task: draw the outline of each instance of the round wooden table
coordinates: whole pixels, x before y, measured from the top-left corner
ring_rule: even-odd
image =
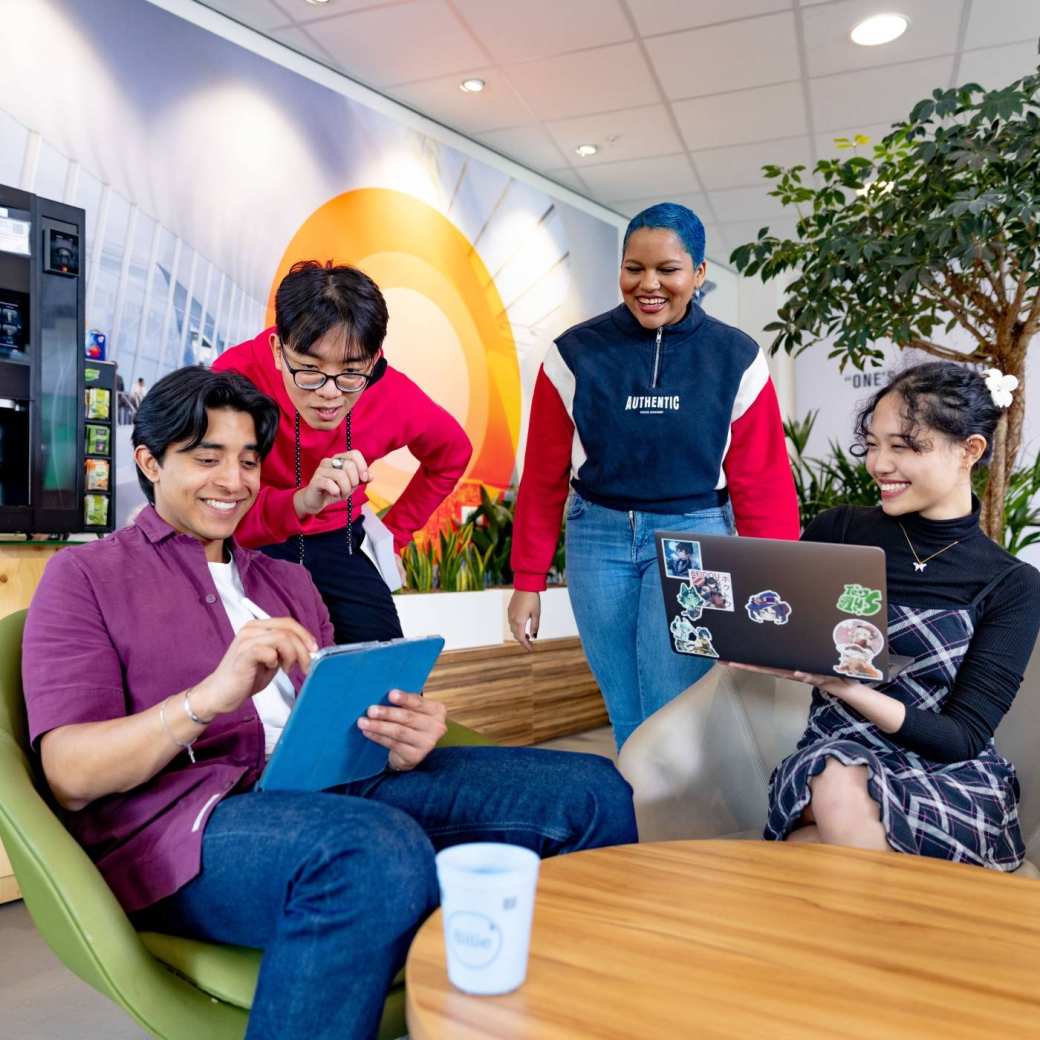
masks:
[[[411,947],[406,970],[408,1023],[412,1040],[558,1040],[595,1037],[622,1040],[685,1040],[690,1037],[777,1038],[978,1038],[987,1035],[1040,1036],[1040,882],[924,858],[800,844],[730,841],[689,841],[619,847],[564,856],[541,864],[527,981],[517,992],[499,997],[469,997],[455,990],[446,979],[441,913],[428,919]]]

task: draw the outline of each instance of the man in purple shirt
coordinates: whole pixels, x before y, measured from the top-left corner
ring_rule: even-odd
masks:
[[[167,375],[144,399],[133,428],[138,477],[151,503],[134,523],[101,541],[64,550],[50,561],[30,609],[23,646],[23,678],[32,740],[69,828],[90,854],[126,909],[149,928],[264,949],[247,1038],[367,1037],[376,1034],[383,996],[419,924],[438,903],[434,851],[460,841],[493,840],[525,845],[543,856],[636,840],[630,790],[608,761],[594,756],[520,749],[434,747],[445,730],[443,705],[398,690],[359,723],[366,735],[389,749],[388,771],[332,792],[258,792],[253,789],[316,649],[333,641],[328,614],[305,568],[238,547],[231,535],[257,495],[261,462],[274,441],[278,407],[240,376],[191,368]],[[365,460],[354,452],[321,464],[344,497],[368,474]]]

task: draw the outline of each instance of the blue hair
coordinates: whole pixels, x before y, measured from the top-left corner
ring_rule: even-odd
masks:
[[[705,229],[700,219],[691,209],[676,203],[665,202],[654,205],[643,210],[632,218],[626,229],[623,244],[623,252],[627,245],[628,241],[633,232],[641,228],[670,230],[675,233],[692,259],[696,268],[705,258]]]

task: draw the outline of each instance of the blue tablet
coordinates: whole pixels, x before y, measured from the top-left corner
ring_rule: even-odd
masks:
[[[445,642],[440,636],[328,647],[317,653],[282,735],[258,783],[257,789],[318,791],[376,775],[386,767],[389,750],[367,738],[356,724],[373,704],[389,704],[388,694],[391,689],[420,693]]]

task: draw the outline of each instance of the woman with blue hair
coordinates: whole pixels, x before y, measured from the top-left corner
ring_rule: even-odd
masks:
[[[569,593],[585,651],[604,696],[618,748],[642,721],[700,678],[711,666],[712,658],[673,652],[656,563],[654,533],[659,530],[797,539],[799,532],[798,510],[777,399],[762,352],[751,338],[707,314],[694,300],[706,277],[704,226],[694,212],[680,205],[662,202],[637,214],[626,229],[620,275],[621,305],[566,331],[547,352],[536,382],[511,552],[515,590],[508,612],[513,636],[529,650],[539,629],[540,603],[569,489],[566,548]],[[710,611],[699,622],[710,628]]]

